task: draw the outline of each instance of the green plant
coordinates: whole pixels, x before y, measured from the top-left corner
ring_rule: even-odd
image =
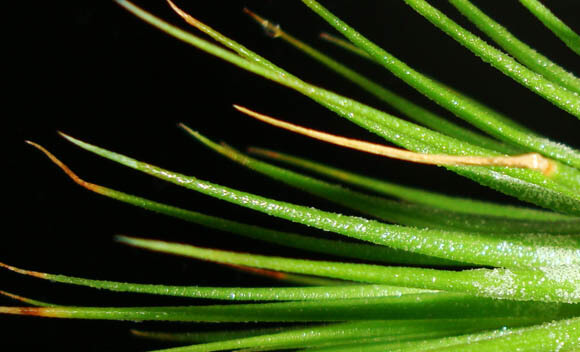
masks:
[[[367,179],[264,150],[257,153],[294,164],[407,202],[396,201],[355,192],[253,159],[227,146],[221,146],[192,131],[194,136],[213,149],[255,170],[369,216],[410,227],[402,227],[295,206],[231,190],[146,165],[68,137],[75,144],[136,169],[223,199],[280,217],[379,245],[335,243],[236,224],[151,202],[78,180],[84,186],[99,193],[163,213],[258,238],[358,259],[418,266],[383,266],[291,260],[209,250],[148,240],[120,237],[121,242],[140,247],[226,263],[369,283],[374,285],[354,285],[336,281],[317,281],[318,288],[236,289],[165,287],[101,282],[19,271],[52,280],[124,291],[160,293],[219,299],[248,299],[298,301],[247,306],[224,306],[177,308],[87,309],[59,307],[34,309],[3,308],[2,312],[87,318],[205,321],[352,321],[335,325],[317,326],[275,334],[272,330],[245,332],[238,336],[274,333],[270,338],[253,338],[210,345],[220,349],[241,348],[280,348],[284,347],[338,350],[338,346],[324,346],[331,343],[344,344],[344,350],[383,348],[388,344],[400,349],[434,348],[492,350],[514,348],[573,349],[578,340],[579,249],[577,236],[580,225],[576,217],[580,212],[579,192],[578,151],[545,140],[478,103],[410,70],[348,29],[343,32],[359,46],[402,76],[409,75],[411,85],[504,143],[474,133],[468,137],[454,125],[430,124],[443,128],[443,133],[468,138],[469,142],[416,127],[358,103],[311,86],[246,52],[242,57],[202,42],[173,27],[166,27],[170,32],[243,68],[275,80],[308,96],[354,122],[408,149],[427,153],[489,156],[537,151],[552,159],[539,171],[525,163],[523,168],[509,168],[512,158],[500,166],[459,166],[455,160],[448,168],[507,194],[560,213],[490,205],[444,197]],[[507,56],[487,58],[499,66],[508,60],[508,73],[516,71],[514,79],[533,84],[549,100],[578,117],[578,95],[573,93],[577,78],[560,75],[561,83],[551,82],[511,62]],[[189,339],[226,339],[236,334],[189,335]],[[305,1],[330,21],[338,21],[314,2]],[[358,80],[381,98],[390,99],[385,91]],[[225,37],[221,42],[239,53],[244,49]],[[143,16],[149,16],[123,0],[122,3]],[[311,279],[301,276],[288,276],[300,282]],[[485,341],[465,346],[466,339]],[[422,1],[408,1],[410,5],[425,6]],[[482,268],[471,270],[456,270],[465,266]],[[467,333],[475,335],[439,339],[444,336],[459,336]],[[382,321],[386,317],[397,317],[398,321]],[[415,118],[430,116],[422,110]],[[490,50],[477,44],[474,50]],[[406,109],[399,100],[399,110]]]

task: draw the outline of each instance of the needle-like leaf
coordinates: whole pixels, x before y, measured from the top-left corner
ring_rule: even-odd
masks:
[[[500,217],[516,220],[536,220],[556,222],[562,220],[575,222],[580,220],[572,217],[557,213],[528,208],[518,207],[501,204],[450,196],[443,194],[392,183],[323,164],[307,159],[280,152],[262,148],[251,147],[247,149],[249,153],[277,161],[309,171],[314,173],[377,193],[417,203],[461,213]]]
[[[382,352],[387,350],[391,352],[443,351],[449,352],[453,351],[460,352],[468,351],[479,352],[490,352],[515,350],[525,352],[548,351],[575,351],[576,347],[580,346],[579,318],[565,320],[546,323],[534,326],[514,329],[504,328],[479,333],[418,341],[390,343],[367,343],[333,347],[311,348],[303,350],[310,352]]]
[[[580,55],[580,36],[576,33],[568,26],[557,17],[546,7],[542,3],[537,0],[520,0],[521,3],[548,28],[572,50]]]
[[[455,166],[495,166],[512,167],[528,169],[539,171],[550,177],[557,167],[555,163],[537,153],[531,153],[513,156],[495,156],[491,157],[477,156],[460,156],[440,154],[426,154],[408,151],[403,149],[342,137],[296,125],[273,118],[256,112],[241,106],[233,105],[237,110],[245,114],[272,125],[316,139],[326,142],[349,148],[373,154],[406,161],[432,165]]]
[[[265,65],[259,56],[238,45],[234,45],[238,53],[245,52],[250,61],[198,38],[167,23],[124,0],[118,0],[119,3],[137,16],[175,37],[229,62],[243,69],[250,71],[294,89],[317,101],[342,116],[410,150],[428,153],[441,153],[461,155],[481,155],[488,156],[495,155],[492,151],[479,148],[394,117],[344,97],[308,84],[282,70],[270,68],[271,64]],[[453,170],[478,182],[519,198],[552,209],[571,214],[580,214],[580,198],[578,192],[568,187],[576,185],[580,189],[580,172],[560,165],[551,179],[529,170],[504,169],[496,170],[492,168],[464,167],[452,168]],[[565,160],[574,160],[571,156]],[[578,159],[580,165],[580,152]]]
[[[449,110],[459,117],[498,138],[515,144],[569,164],[578,168],[580,167],[580,152],[557,143],[530,134],[508,123],[500,116],[469,99],[450,90],[433,80],[421,74],[378,46],[367,39],[314,0],[302,0],[305,4],[356,45],[366,51],[378,62],[398,77],[428,97]],[[515,74],[525,73],[530,78],[519,77],[518,79],[528,79],[528,84],[538,84],[538,89],[545,88],[549,91],[555,89],[558,93],[552,92],[555,102],[560,101],[562,105],[569,107],[570,111],[576,113],[580,116],[580,97],[562,88],[555,88],[552,82],[547,83],[535,73],[528,74],[527,69],[523,68],[512,59],[492,48],[489,52],[497,62],[502,62],[506,70],[511,67]],[[417,9],[423,11],[433,19],[439,16],[439,12],[423,2],[411,2]],[[447,21],[447,17],[441,14],[441,19],[451,26],[455,24]],[[479,43],[479,39],[472,38]]]
[[[550,81],[540,74],[537,73],[520,64],[510,56],[491,46],[477,36],[466,30],[424,0],[404,0],[407,4],[437,27],[461,44],[467,48],[480,58],[530,90],[551,102],[555,105],[580,119],[580,96],[577,94],[561,86]]]
[[[507,323],[511,326],[528,325],[530,320],[515,320],[508,322],[497,319],[483,319],[479,322],[470,319],[452,320],[427,320],[352,322],[305,328],[272,334],[249,337],[196,345],[168,349],[158,351],[173,352],[204,352],[245,348],[250,348],[262,351],[276,349],[290,349],[317,346],[337,346],[354,341],[374,340],[389,341],[406,341],[424,338],[431,338],[438,335],[445,336],[489,329],[498,328]]]
[[[575,265],[552,267],[545,267],[538,269],[477,269],[458,271],[450,271],[403,267],[391,267],[374,265],[293,259],[231,252],[160,241],[121,236],[117,239],[126,244],[145,249],[200,259],[254,267],[370,283],[458,292],[472,295],[504,299],[575,303],[580,302],[580,265]]]
[[[580,79],[564,69],[543,55],[533,49],[513,35],[504,27],[485,14],[468,0],[450,0],[450,3],[453,5],[482,31],[486,34],[502,47],[506,51],[528,67],[554,82],[574,92],[580,94]]]
[[[338,185],[332,184],[263,162],[249,157],[228,146],[219,145],[182,124],[181,127],[198,140],[215,151],[242,165],[292,186],[306,191],[344,206],[384,220],[406,225],[424,227],[431,227],[472,232],[498,233],[538,233],[571,234],[580,233],[580,221],[542,221],[531,219],[526,221],[487,216],[469,215],[406,202],[399,202],[378,197],[371,196],[344,188]],[[560,245],[558,237],[553,236],[535,235],[533,244],[538,245],[543,236],[546,244]]]
[[[509,240],[470,233],[448,232],[441,230],[419,229],[386,224],[366,219],[327,212],[312,208],[274,200],[214,184],[147,164],[117,153],[112,152],[64,135],[69,141],[86,150],[124,165],[167,181],[204,194],[274,216],[366,241],[408,251],[435,257],[482,265],[513,267],[536,267],[570,265],[580,265],[580,251],[573,238],[563,239],[562,246],[525,244],[518,240]]]
[[[434,294],[408,295],[369,299],[340,299],[327,301],[323,304],[317,301],[262,303],[197,306],[131,307],[0,307],[0,314],[9,314],[61,318],[112,320],[151,321],[216,322],[301,322],[360,321],[392,319],[396,320],[419,319],[516,318],[530,318],[544,321],[573,317],[579,313],[578,304],[564,304],[533,302],[521,302],[480,298],[467,295],[447,293],[445,294],[435,293]]]
[[[42,146],[30,141],[28,143],[41,151],[70,177],[76,183],[89,190],[107,197],[162,214],[174,217],[214,229],[232,233],[258,240],[273,243],[284,246],[343,257],[360,259],[386,263],[394,263],[410,265],[449,266],[461,265],[461,263],[407,252],[386,247],[378,247],[362,243],[351,243],[334,240],[323,239],[291,233],[273,230],[258,226],[246,224],[200,213],[153,201],[121,192],[85,181],[78,176],[68,167]]]
[[[113,291],[192,298],[240,301],[289,301],[345,299],[358,298],[371,298],[393,296],[399,296],[406,294],[426,292],[418,289],[380,285],[356,285],[313,287],[277,287],[257,288],[181,286],[144,284],[98,280],[45,273],[21,269],[6,264],[0,263],[0,266],[23,275],[31,276],[50,281]]]
[[[367,78],[333,59],[314,48],[294,37],[285,31],[281,29],[279,25],[275,25],[252,12],[245,9],[272,37],[282,39],[303,52],[320,62],[324,65],[396,109],[403,114],[420,123],[432,129],[479,146],[504,153],[510,154],[521,153],[518,149],[459,126],[402,97]]]

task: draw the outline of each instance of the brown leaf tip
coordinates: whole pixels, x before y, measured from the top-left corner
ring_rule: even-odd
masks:
[[[21,315],[31,316],[46,317],[51,316],[45,313],[47,313],[45,308],[31,307],[0,307],[0,314]]]
[[[0,267],[1,267],[14,272],[25,275],[40,278],[46,278],[46,274],[34,271],[26,270],[15,267],[4,263],[0,262]]]
[[[262,26],[264,30],[267,35],[273,38],[276,38],[282,35],[282,31],[279,24],[275,24],[267,20],[253,12],[247,8],[243,8],[243,12],[250,16],[252,18]]]

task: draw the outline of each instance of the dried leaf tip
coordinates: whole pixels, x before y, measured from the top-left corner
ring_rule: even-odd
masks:
[[[27,303],[27,298],[14,294],[11,293],[6,291],[0,290],[0,295],[4,296],[9,298],[20,302]]]
[[[77,175],[66,165],[55,156],[42,146],[34,142],[30,141],[24,141],[28,144],[31,145],[40,151],[44,154],[68,176],[76,183],[81,186],[95,192],[100,193],[102,187],[88,182],[83,180]],[[62,136],[70,140],[71,137],[61,132],[57,132]]]
[[[243,11],[261,25],[268,36],[275,38],[280,37],[283,33],[281,29],[279,24],[275,24],[267,20],[253,12],[247,8],[244,8]]]
[[[176,5],[170,0],[166,0],[168,4],[174,12],[189,24],[199,29],[202,28],[206,28],[206,26],[201,22],[191,16]]]
[[[418,153],[402,149],[334,135],[296,125],[286,122],[261,114],[240,106],[234,104],[234,108],[243,113],[266,123],[300,134],[329,143],[373,154],[395,159],[418,163],[431,165],[452,166],[494,166],[524,168],[531,169],[539,171],[548,176],[549,176],[555,171],[556,167],[555,163],[537,153],[531,153],[513,156],[499,156],[495,157],[475,156],[464,156]]]
[[[62,318],[66,315],[53,311],[49,308],[35,307],[0,307],[0,314],[21,315],[35,316],[42,317],[49,317]]]
[[[200,133],[192,129],[183,123],[178,123],[178,127],[182,129],[189,134],[193,135],[197,137],[197,136],[201,136]]]
[[[27,270],[18,268],[4,263],[0,262],[0,267],[14,272],[20,274],[34,277],[41,278],[43,279],[47,277],[47,275],[43,273]]]

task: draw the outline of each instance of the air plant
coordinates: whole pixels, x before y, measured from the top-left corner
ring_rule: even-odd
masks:
[[[580,151],[549,139],[462,92],[411,67],[350,26],[345,16],[333,13],[314,0],[301,1],[343,36],[323,35],[370,65],[379,65],[449,112],[431,112],[296,38],[277,25],[246,9],[270,36],[285,41],[376,98],[394,112],[390,113],[305,81],[183,11],[177,4],[167,1],[176,14],[195,29],[176,26],[125,0],[116,0],[124,9],[165,33],[244,70],[293,90],[383,139],[385,143],[373,143],[284,121],[293,118],[280,110],[275,118],[250,106],[234,105],[237,111],[271,125],[332,144],[403,161],[436,165],[529,205],[523,206],[468,199],[398,184],[332,165],[334,158],[322,162],[269,149],[251,148],[245,153],[227,144],[216,142],[195,130],[195,124],[185,122],[179,127],[205,147],[257,173],[340,206],[341,214],[271,196],[263,196],[162,168],[61,133],[66,140],[87,151],[162,180],[269,216],[308,226],[293,232],[254,224],[251,218],[239,221],[187,209],[127,193],[84,180],[42,145],[29,141],[80,186],[108,198],[252,240],[294,248],[314,255],[267,255],[254,251],[212,249],[185,243],[123,235],[115,237],[119,243],[147,250],[222,264],[278,281],[270,287],[226,287],[118,282],[35,271],[6,264],[0,266],[16,273],[65,284],[127,293],[211,300],[211,304],[196,304],[99,307],[62,305],[4,293],[29,305],[0,307],[0,313],[60,318],[132,321],[192,322],[192,332],[134,330],[135,335],[181,344],[170,351],[262,350],[349,351],[550,351],[573,351],[580,346]],[[450,0],[451,4],[499,47],[492,46],[423,0],[404,0],[409,7],[481,59],[574,119],[580,118],[580,80],[512,35],[507,29],[466,0]],[[580,37],[536,0],[519,1],[575,53],[580,53]],[[245,328],[204,331],[195,328],[200,323],[246,323]],[[319,236],[313,229],[329,232],[332,236]]]

